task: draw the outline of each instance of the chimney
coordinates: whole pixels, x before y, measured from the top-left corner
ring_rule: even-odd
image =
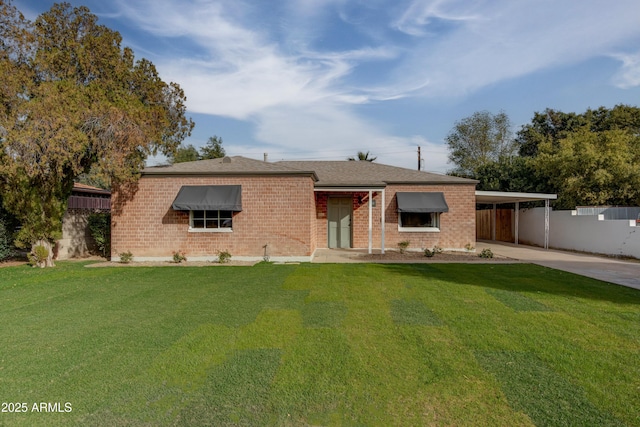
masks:
[[[268,153],[264,152],[266,153],[263,153],[264,157],[264,162],[268,162]]]

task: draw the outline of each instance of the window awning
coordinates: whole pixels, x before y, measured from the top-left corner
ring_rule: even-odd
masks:
[[[448,212],[449,209],[442,192],[398,192],[396,194],[398,207],[398,212],[428,213],[431,212]]]
[[[241,194],[241,185],[211,185],[209,186],[182,186],[172,205],[173,210],[213,210],[242,211]]]

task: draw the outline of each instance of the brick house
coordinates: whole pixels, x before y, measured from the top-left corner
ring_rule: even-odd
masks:
[[[267,257],[272,260],[310,261],[318,248],[361,248],[376,252],[396,248],[399,241],[410,241],[409,249],[423,249],[438,246],[446,250],[463,250],[467,244],[475,245],[475,187],[477,181],[362,161],[292,161],[266,162],[237,156],[145,168],[139,182],[127,188],[115,188],[112,194],[112,260],[119,260],[119,253],[131,251],[136,260],[170,260],[175,251],[184,251],[189,260],[215,260],[220,251],[228,250],[237,260],[259,260]]]

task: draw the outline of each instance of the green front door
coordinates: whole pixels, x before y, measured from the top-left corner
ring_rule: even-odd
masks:
[[[351,248],[351,226],[352,198],[328,198],[328,238],[329,248]]]

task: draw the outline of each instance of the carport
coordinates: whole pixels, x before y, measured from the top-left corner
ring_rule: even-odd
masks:
[[[497,205],[502,204],[515,204],[514,233],[515,244],[518,245],[519,213],[519,206],[521,202],[533,202],[545,200],[544,248],[548,250],[549,236],[549,224],[550,200],[557,200],[557,194],[531,193],[508,192],[492,191],[476,191],[476,204],[483,204],[492,205],[492,215],[491,228],[492,240],[496,240],[496,219]]]

